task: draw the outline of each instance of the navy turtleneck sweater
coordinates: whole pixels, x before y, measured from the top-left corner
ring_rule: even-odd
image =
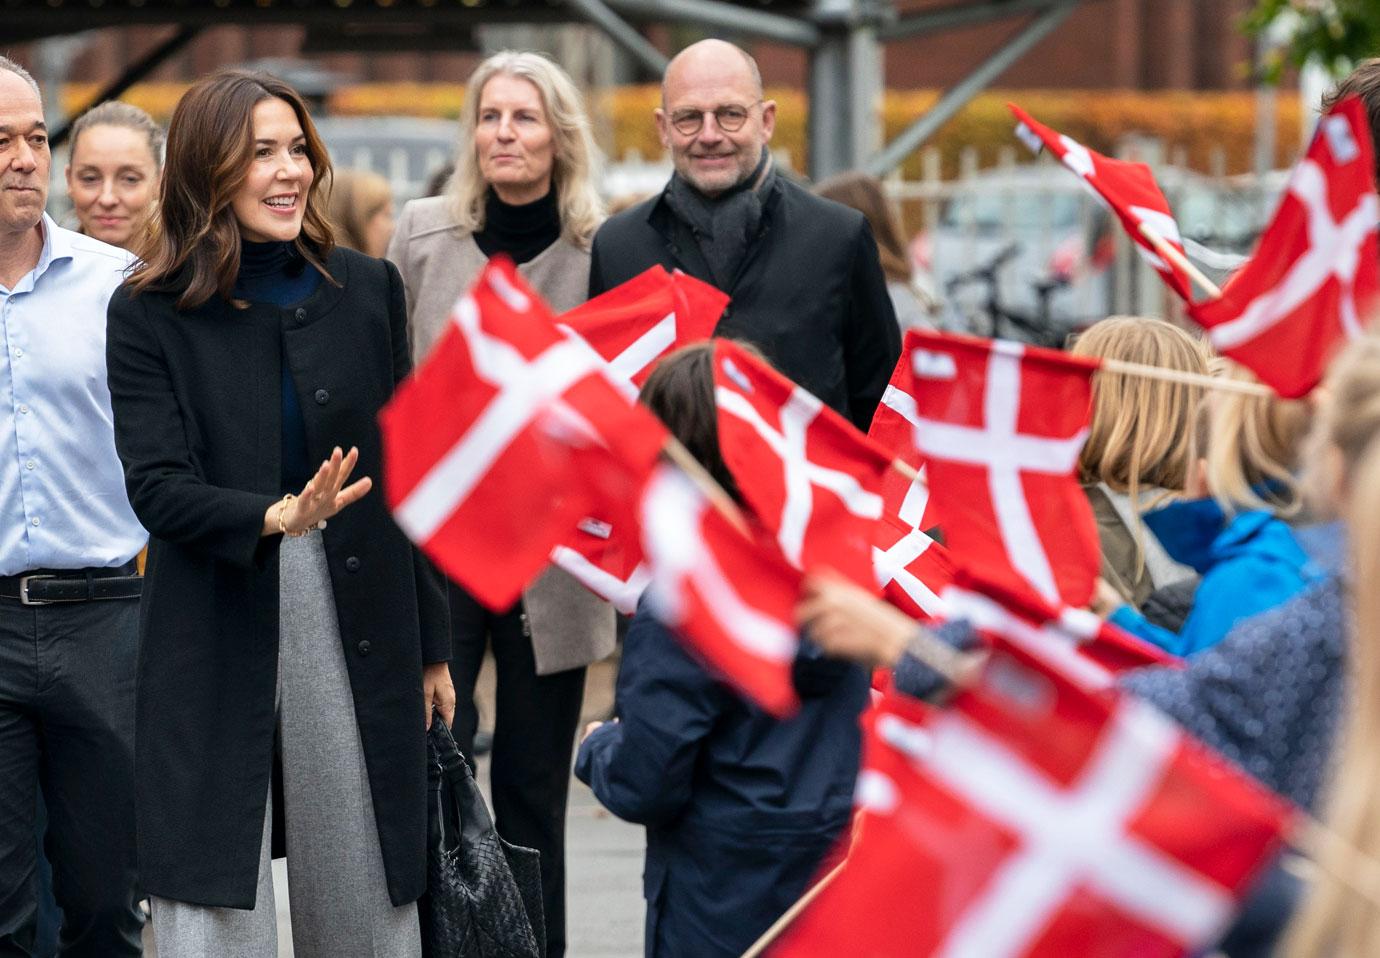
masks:
[[[254,304],[274,306],[285,309],[303,301],[315,292],[321,281],[321,274],[301,257],[291,242],[258,243],[242,240],[240,268],[233,291],[234,297]],[[284,348],[281,366],[281,493],[299,493],[315,470],[308,456],[304,421],[296,387]]]

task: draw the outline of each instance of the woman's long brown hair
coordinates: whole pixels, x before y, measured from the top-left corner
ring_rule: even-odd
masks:
[[[292,87],[269,74],[227,69],[196,82],[181,98],[170,121],[157,217],[135,252],[143,262],[128,281],[134,292],[157,291],[178,292],[177,306],[183,310],[199,306],[217,294],[229,301],[240,266],[241,235],[231,203],[247,177],[253,154],[253,109],[259,102],[276,97],[291,106],[304,133],[306,151],[315,175],[307,192],[302,229],[294,244],[306,260],[329,277],[323,263],[335,244],[321,189],[331,178],[330,157],[310,118],[306,103]]]

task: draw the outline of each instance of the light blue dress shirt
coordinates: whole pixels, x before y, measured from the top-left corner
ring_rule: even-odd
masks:
[[[118,566],[133,558],[148,539],[128,503],[121,464],[116,453],[105,357],[107,304],[133,258],[125,251],[62,228],[45,214],[42,223],[44,242],[38,265],[10,290],[0,285],[0,514],[0,575],[12,575],[39,568],[65,569]]]

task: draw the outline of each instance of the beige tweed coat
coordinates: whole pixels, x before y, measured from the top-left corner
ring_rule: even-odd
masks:
[[[488,261],[470,234],[457,227],[443,196],[413,200],[404,206],[387,255],[400,270],[405,289],[414,364],[426,356],[443,331],[451,308]],[[523,601],[531,631],[538,674],[548,674],[590,664],[611,654],[615,644],[613,609],[560,569],[550,567],[524,591]],[[590,254],[562,238],[517,270],[560,313],[586,301]]]

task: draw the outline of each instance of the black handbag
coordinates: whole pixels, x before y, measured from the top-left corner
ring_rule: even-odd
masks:
[[[429,770],[428,891],[419,902],[424,958],[545,958],[545,940],[539,851],[509,844],[498,836],[487,806],[470,769],[442,718],[434,714],[428,738]]]

